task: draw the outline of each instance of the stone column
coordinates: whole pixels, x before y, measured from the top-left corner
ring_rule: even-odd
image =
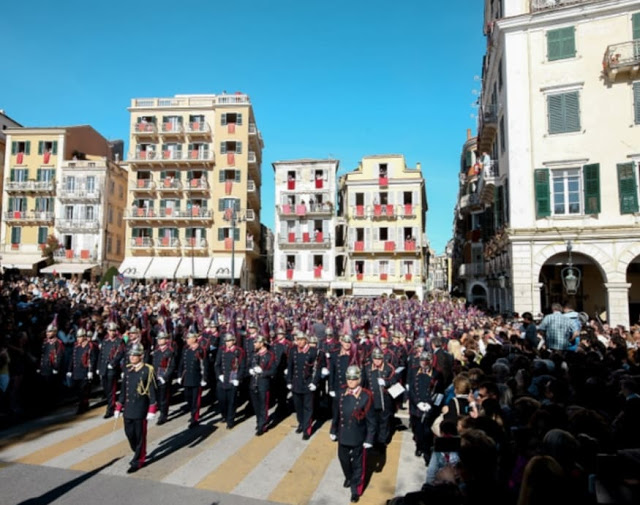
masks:
[[[607,321],[612,327],[619,324],[629,327],[630,322],[628,292],[631,285],[630,283],[622,282],[609,282],[604,284],[607,289]]]

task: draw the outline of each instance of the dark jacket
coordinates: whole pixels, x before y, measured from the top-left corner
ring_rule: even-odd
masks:
[[[118,401],[116,405],[116,410],[120,411],[124,410],[124,417],[128,419],[145,419],[148,413],[155,413],[157,409],[156,400],[156,385],[153,366],[144,363],[138,371],[130,363],[125,369],[123,382],[121,388]]]
[[[292,385],[292,392],[301,394],[310,392],[309,385],[312,384],[317,385],[320,369],[317,362],[318,358],[317,350],[306,345],[301,352],[297,346],[292,347],[289,356],[287,374],[287,383]]]
[[[40,373],[44,378],[53,375],[53,371],[60,371],[60,369],[65,350],[64,346],[60,340],[56,338],[52,342],[46,339],[43,344],[40,362]]]
[[[364,442],[372,444],[375,433],[375,419],[372,407],[373,403],[373,395],[371,391],[361,387],[356,390],[356,394],[351,394],[345,386],[340,392],[338,408],[334,409],[334,413],[330,433],[337,436],[340,444],[353,447],[361,446]]]
[[[222,388],[227,389],[234,387],[231,381],[236,380],[241,381],[245,375],[246,361],[244,350],[235,345],[230,348],[224,347],[218,350],[215,365],[215,372],[216,378],[223,374]]]
[[[207,381],[208,373],[208,362],[205,351],[199,346],[195,349],[191,349],[188,345],[183,350],[182,358],[179,367],[178,375],[182,381],[182,385],[186,387],[198,387],[203,380]]]

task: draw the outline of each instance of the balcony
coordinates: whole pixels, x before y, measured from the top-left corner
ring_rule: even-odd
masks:
[[[257,157],[255,152],[253,151],[249,151],[248,154],[248,163],[253,163],[253,164],[257,163]]]
[[[57,195],[60,200],[67,200],[90,201],[99,201],[101,197],[101,190],[97,189],[90,189],[70,188],[62,187],[58,189]]]
[[[163,137],[169,137],[182,136],[184,132],[183,124],[170,122],[166,122],[161,124],[161,132]]]
[[[480,152],[485,151],[490,151],[493,142],[497,134],[498,126],[498,112],[499,106],[495,103],[483,105],[480,110],[480,116],[478,142],[478,149]]]
[[[132,189],[132,191],[140,193],[148,192],[152,192],[156,190],[156,185],[153,179],[137,179]]]
[[[279,247],[282,249],[329,249],[331,246],[331,236],[319,233],[314,236],[307,232],[297,234],[295,233],[289,233],[285,235],[279,235],[278,240]]]
[[[189,136],[192,137],[208,136],[211,131],[209,125],[205,122],[197,122],[188,122],[186,126],[186,131]]]
[[[481,199],[490,202],[493,198],[493,189],[500,175],[498,161],[492,159],[489,163],[483,166],[478,176],[478,180],[476,194],[481,195]],[[490,194],[485,194],[483,197],[483,193],[492,193]]]
[[[53,256],[56,263],[81,262],[79,263],[86,262],[96,261],[98,258],[97,252],[92,252],[88,249],[79,250],[79,251],[61,249],[54,252]]]
[[[618,76],[637,79],[640,68],[640,40],[634,40],[608,46],[604,56],[603,63],[604,71],[610,81],[615,81]]]
[[[259,251],[257,247],[257,244],[253,238],[246,237],[246,250],[250,252],[259,253]]]
[[[41,181],[32,180],[22,181],[15,181],[5,180],[5,190],[9,193],[53,193],[56,187],[55,180]]]
[[[94,232],[98,231],[100,227],[99,223],[97,219],[58,219],[56,222],[56,229],[61,232],[75,232],[79,233],[86,232]]]
[[[395,211],[394,205],[388,204],[380,205],[382,204],[373,204],[373,211],[372,215],[373,219],[377,220],[388,219],[394,219],[397,217],[397,213]]]
[[[183,251],[191,251],[195,250],[200,251],[208,249],[208,243],[206,238],[188,237],[183,241],[182,246]]]
[[[163,221],[213,221],[212,213],[210,210],[195,208],[184,211],[178,209],[168,208],[162,208],[158,211],[153,209],[139,208],[133,208],[125,212],[125,220],[142,221],[158,220]]]
[[[249,200],[254,204],[258,205],[260,200],[257,186],[254,180],[250,179],[247,182],[247,192]]]
[[[181,244],[179,238],[175,237],[162,237],[157,239],[156,240],[156,249],[163,250],[173,249],[180,248]]]
[[[171,177],[167,177],[158,185],[157,190],[158,192],[167,193],[174,193],[178,192],[182,190],[182,184],[180,180],[175,179]]]
[[[154,242],[153,238],[149,237],[132,237],[130,243],[131,249],[148,249],[153,248]]]
[[[4,213],[4,221],[8,223],[20,224],[35,223],[53,223],[54,219],[54,212],[42,211],[34,211],[30,212],[22,211],[9,211]]]
[[[210,188],[207,179],[203,177],[195,179],[190,179],[188,182],[188,188],[190,192],[208,192]]]
[[[471,194],[465,195],[460,198],[459,206],[461,211],[464,210],[470,210],[471,208],[480,207],[480,199],[478,193],[473,193]]]
[[[133,135],[140,138],[145,137],[152,137],[157,135],[157,126],[153,123],[145,122],[135,123],[132,129]]]
[[[530,0],[530,8],[531,12],[535,12],[560,8],[572,6],[577,4],[590,3],[595,0]]]
[[[466,279],[484,276],[484,263],[467,263],[460,265],[458,274],[460,278],[466,278]]]
[[[254,222],[256,218],[255,215],[255,211],[252,209],[247,209],[245,212],[245,218],[247,222]]]
[[[264,143],[263,138],[260,131],[257,128],[255,123],[250,123],[248,127],[248,131],[251,139],[252,138],[253,138],[257,140],[258,144],[261,148],[264,147]]]

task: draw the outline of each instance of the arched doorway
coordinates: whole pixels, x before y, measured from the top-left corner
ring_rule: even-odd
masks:
[[[640,320],[640,255],[638,255],[627,265],[626,280],[628,284],[630,284],[628,293],[629,313],[629,324],[632,325],[637,324]]]
[[[478,307],[483,308],[487,308],[487,292],[484,286],[480,284],[476,284],[472,286],[469,299],[470,303]]]
[[[552,303],[569,304],[578,312],[584,311],[592,317],[607,309],[607,291],[604,284],[606,281],[600,265],[590,256],[580,253],[572,253],[572,265],[581,272],[581,281],[576,295],[568,295],[562,283],[562,269],[569,264],[569,256],[567,252],[561,252],[548,258],[539,271],[538,280],[541,286],[540,295],[540,305],[542,313],[550,313]]]

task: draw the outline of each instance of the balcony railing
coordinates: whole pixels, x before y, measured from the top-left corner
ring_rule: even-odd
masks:
[[[190,179],[188,182],[188,188],[193,191],[199,190],[200,191],[205,191],[209,189],[209,185],[207,179],[203,177],[195,179]]]
[[[183,125],[179,123],[166,122],[161,124],[161,130],[164,135],[179,135],[184,132]]]
[[[153,238],[149,237],[132,237],[130,243],[131,248],[135,249],[136,248],[152,248],[154,244]]]
[[[95,231],[99,229],[99,223],[97,219],[57,219],[56,222],[56,228],[60,231],[75,231],[79,232],[86,231]]]
[[[86,249],[76,251],[71,249],[67,250],[64,249],[60,249],[54,252],[53,256],[56,262],[76,262],[95,261],[97,258],[97,252]]]
[[[188,134],[194,135],[201,134],[207,134],[211,131],[209,125],[205,122],[188,122],[186,126],[186,130]]]
[[[461,264],[459,268],[459,277],[463,278],[467,278],[483,276],[485,271],[483,263],[467,263],[465,264]]]
[[[101,196],[101,190],[97,189],[90,189],[92,190],[75,188],[72,189],[64,187],[58,189],[57,194],[59,198],[64,199],[92,200],[99,200]]]
[[[313,234],[304,232],[302,233],[290,233],[283,235],[279,235],[278,239],[278,243],[281,249],[292,248],[327,248],[331,246],[331,235],[321,233],[319,234]]]
[[[208,245],[206,238],[188,237],[182,244],[183,249],[207,249]]]
[[[254,151],[249,151],[248,154],[248,162],[251,163],[257,163],[257,159],[256,155]]]
[[[640,69],[640,40],[634,40],[615,44],[609,45],[605,53],[603,61],[603,65],[605,72],[609,78],[613,80],[619,74],[628,72],[635,75]]]
[[[208,150],[194,150],[188,151],[187,156],[188,160],[211,161],[215,160],[214,159],[214,155],[213,151]]]
[[[41,181],[32,180],[22,181],[15,181],[5,180],[5,189],[9,192],[18,192],[22,191],[35,192],[52,192],[55,188],[55,180]]]
[[[156,248],[160,248],[160,249],[164,248],[168,249],[179,248],[180,246],[180,242],[179,238],[175,237],[163,237],[156,239]]]
[[[166,220],[185,219],[212,219],[212,211],[207,209],[195,208],[184,210],[169,208],[162,208],[158,210],[141,208],[135,208],[125,211],[125,219],[162,219]]]
[[[133,130],[134,134],[142,136],[145,135],[155,135],[157,132],[157,128],[155,124],[146,122],[135,123]]]
[[[154,191],[156,186],[155,181],[152,179],[137,179],[133,188],[134,191]]]
[[[559,8],[566,7],[578,4],[586,3],[590,3],[595,0],[530,0],[530,8],[531,12],[534,12]]]
[[[191,107],[210,107],[219,104],[246,104],[250,103],[248,95],[240,93],[231,95],[225,94],[206,97],[197,96],[189,97],[155,98],[132,99],[132,107],[147,108],[167,108],[174,107],[178,108]]]
[[[158,191],[177,191],[182,189],[182,185],[181,181],[176,179],[170,178],[166,178],[162,181],[161,181],[157,188]]]
[[[54,212],[42,211],[34,211],[30,212],[22,211],[9,211],[4,213],[4,220],[7,222],[32,222],[45,221],[49,222],[54,220]]]

